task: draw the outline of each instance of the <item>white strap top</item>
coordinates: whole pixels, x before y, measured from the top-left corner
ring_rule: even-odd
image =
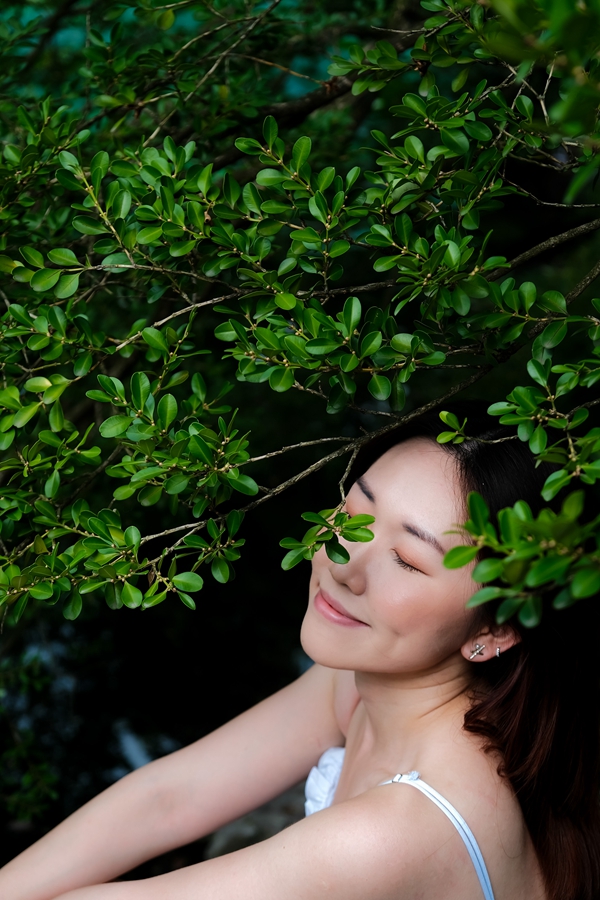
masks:
[[[458,831],[466,847],[473,864],[481,886],[485,900],[495,900],[488,872],[479,847],[473,834],[466,822],[454,807],[434,789],[422,781],[418,772],[413,771],[406,774],[399,774],[381,784],[408,784],[418,789],[441,809]],[[306,783],[306,792],[305,812],[307,816],[326,808],[332,803],[342,769],[346,749],[339,747],[334,747],[327,750],[321,757],[316,767],[312,768]]]

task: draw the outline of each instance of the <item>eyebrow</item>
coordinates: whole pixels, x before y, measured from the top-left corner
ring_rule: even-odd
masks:
[[[445,554],[444,550],[437,538],[430,532],[411,523],[403,522],[402,527],[410,534],[418,538],[433,547],[441,554]],[[363,477],[357,479],[357,483],[362,492],[371,502],[375,503],[375,497],[372,491],[366,483]]]
[[[445,552],[438,540],[433,534],[414,525],[409,523],[403,523],[403,528],[409,533],[429,544],[444,556]]]

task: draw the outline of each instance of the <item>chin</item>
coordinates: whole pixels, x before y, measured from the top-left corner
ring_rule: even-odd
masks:
[[[314,662],[329,668],[353,670],[357,668],[358,658],[352,643],[352,637],[347,633],[336,634],[332,629],[340,630],[335,626],[331,626],[317,618],[318,614],[309,606],[302,624],[300,636],[300,642],[303,650]]]

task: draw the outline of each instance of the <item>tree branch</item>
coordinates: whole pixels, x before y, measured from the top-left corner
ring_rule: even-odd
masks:
[[[44,26],[46,30],[41,36],[39,41],[25,60],[25,64],[20,74],[21,78],[28,73],[34,67],[41,56],[46,46],[60,27],[62,19],[71,12],[72,7],[75,6],[78,0],[64,0],[50,17],[47,20]]]
[[[279,126],[288,127],[294,127],[299,125],[313,112],[331,103],[351,90],[354,79],[345,76],[334,77],[327,81],[319,88],[297,99],[268,105],[258,110],[257,119],[261,123],[266,116],[271,115],[276,118]],[[245,155],[234,145],[214,159],[214,169],[217,170],[241,158]],[[238,124],[219,133],[219,139],[232,136],[239,137],[248,135],[249,129],[245,122],[243,136]]]
[[[577,285],[567,294],[566,299],[567,304],[572,303],[589,286],[600,276],[600,260]]]
[[[485,370],[481,370],[448,390],[443,396],[432,400],[402,417],[398,417],[395,422],[386,425],[379,429],[347,442],[344,447],[339,448],[270,490],[260,497],[243,507],[240,511],[244,513],[253,509],[298,483],[308,476],[318,471],[332,461],[348,453],[358,450],[375,439],[398,428],[438,407],[448,399],[479,380],[494,367],[490,364]],[[159,533],[142,537],[141,544],[184,531],[187,533],[164,553],[170,553],[180,546],[186,536],[198,531],[206,525],[206,520],[193,524],[189,523],[169,529]],[[221,521],[222,516],[215,521]]]
[[[531,259],[548,250],[553,249],[563,243],[578,237],[592,232],[600,228],[600,218],[597,218],[546,240],[513,258],[508,263],[506,267],[502,267],[495,269],[487,275],[487,281],[493,281],[507,273],[508,268],[512,269],[523,264]]]

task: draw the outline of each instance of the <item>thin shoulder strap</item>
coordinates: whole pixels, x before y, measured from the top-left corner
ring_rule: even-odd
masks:
[[[418,772],[414,771],[403,775],[399,774],[381,784],[400,783],[410,784],[419,790],[437,805],[450,820],[459,833],[467,849],[482,888],[485,900],[495,900],[488,872],[478,844],[471,830],[466,822],[458,812],[446,799],[430,786],[421,780]]]

